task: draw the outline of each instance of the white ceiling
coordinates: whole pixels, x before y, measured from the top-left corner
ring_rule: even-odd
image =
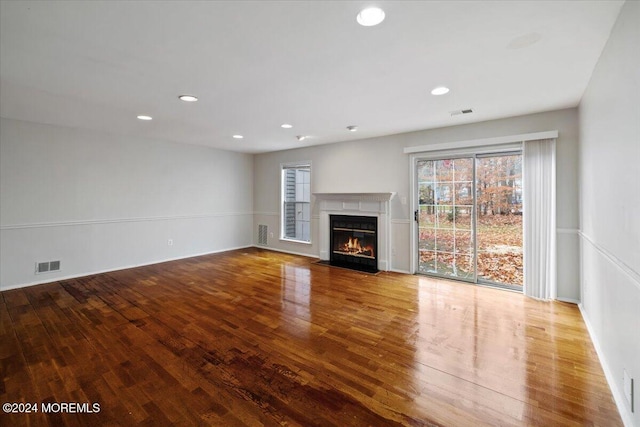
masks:
[[[234,1],[222,2],[156,1],[109,1],[59,2],[1,1],[0,8],[0,113],[2,117],[155,138],[252,153],[350,140],[487,120],[577,106],[623,3],[622,1],[373,1],[386,12],[386,20],[377,27],[360,27],[356,22],[357,11],[373,3],[362,1]],[[438,97],[430,95],[431,88],[446,84],[451,93]],[[196,103],[183,103],[176,98],[181,94],[195,94],[201,99]],[[473,107],[473,114],[451,117],[450,111]],[[154,116],[150,123],[135,119],[138,113]],[[295,135],[311,135],[309,139],[298,143]],[[281,123],[292,123],[294,129],[280,129]],[[358,132],[347,132],[348,125],[358,125]],[[233,134],[244,134],[243,140],[232,139]]]

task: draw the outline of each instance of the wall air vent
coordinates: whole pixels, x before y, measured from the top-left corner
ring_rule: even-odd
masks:
[[[46,273],[51,272],[60,271],[60,265],[61,265],[59,260],[55,261],[41,262],[36,262],[36,268],[35,273],[38,274]]]
[[[470,109],[465,109],[453,111],[450,112],[451,117],[452,116],[463,115],[473,113],[473,110],[469,108]]]
[[[266,246],[267,244],[267,235],[268,229],[267,225],[263,225],[262,224],[258,225],[258,244],[261,245]]]

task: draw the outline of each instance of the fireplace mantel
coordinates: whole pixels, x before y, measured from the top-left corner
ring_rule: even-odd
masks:
[[[313,193],[319,204],[320,213],[319,220],[319,255],[322,260],[329,260],[329,239],[330,232],[329,221],[330,215],[335,214],[339,215],[374,216],[378,218],[378,270],[388,271],[391,265],[390,260],[391,251],[390,244],[390,229],[389,218],[390,202],[396,193],[392,192],[382,192],[380,193]]]
[[[320,200],[355,201],[382,202],[387,202],[391,200],[396,193],[394,192],[385,192],[381,193],[312,193],[316,198]]]

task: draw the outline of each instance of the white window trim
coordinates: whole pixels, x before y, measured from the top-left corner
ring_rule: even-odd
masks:
[[[314,217],[310,213],[310,226],[309,241],[300,240],[284,237],[284,213],[283,208],[285,200],[285,194],[283,182],[283,170],[287,168],[308,166],[310,171],[309,178],[310,194],[314,194],[311,190],[312,186],[312,162],[310,161],[301,161],[280,163],[279,174],[280,197],[279,218],[279,229],[280,227],[279,240],[282,242],[286,242],[307,245],[312,245],[311,221]]]

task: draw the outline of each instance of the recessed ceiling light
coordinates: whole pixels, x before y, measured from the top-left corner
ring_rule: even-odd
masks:
[[[357,131],[358,127],[354,125],[350,125],[352,126],[347,126],[347,128],[350,132],[354,132]]]
[[[194,102],[198,101],[198,98],[196,96],[190,95],[181,95],[180,94],[179,99],[186,102]]]
[[[298,141],[302,141],[308,138],[308,137],[303,135],[300,135],[296,136],[296,137]]]
[[[243,139],[243,135],[236,134],[236,135],[231,136],[235,139]]]
[[[357,16],[357,21],[360,25],[365,26],[374,26],[379,24],[385,19],[385,14],[383,10],[375,7],[370,7],[372,8],[367,8],[360,11]]]
[[[139,115],[136,117],[140,120],[148,121],[152,120],[152,117],[147,115]]]
[[[440,86],[435,88],[431,91],[432,96],[433,95],[443,95],[449,92],[450,90],[449,88],[442,86]]]
[[[281,128],[288,129],[292,128],[293,126],[290,124],[284,123],[286,124],[282,124],[281,127]]]

